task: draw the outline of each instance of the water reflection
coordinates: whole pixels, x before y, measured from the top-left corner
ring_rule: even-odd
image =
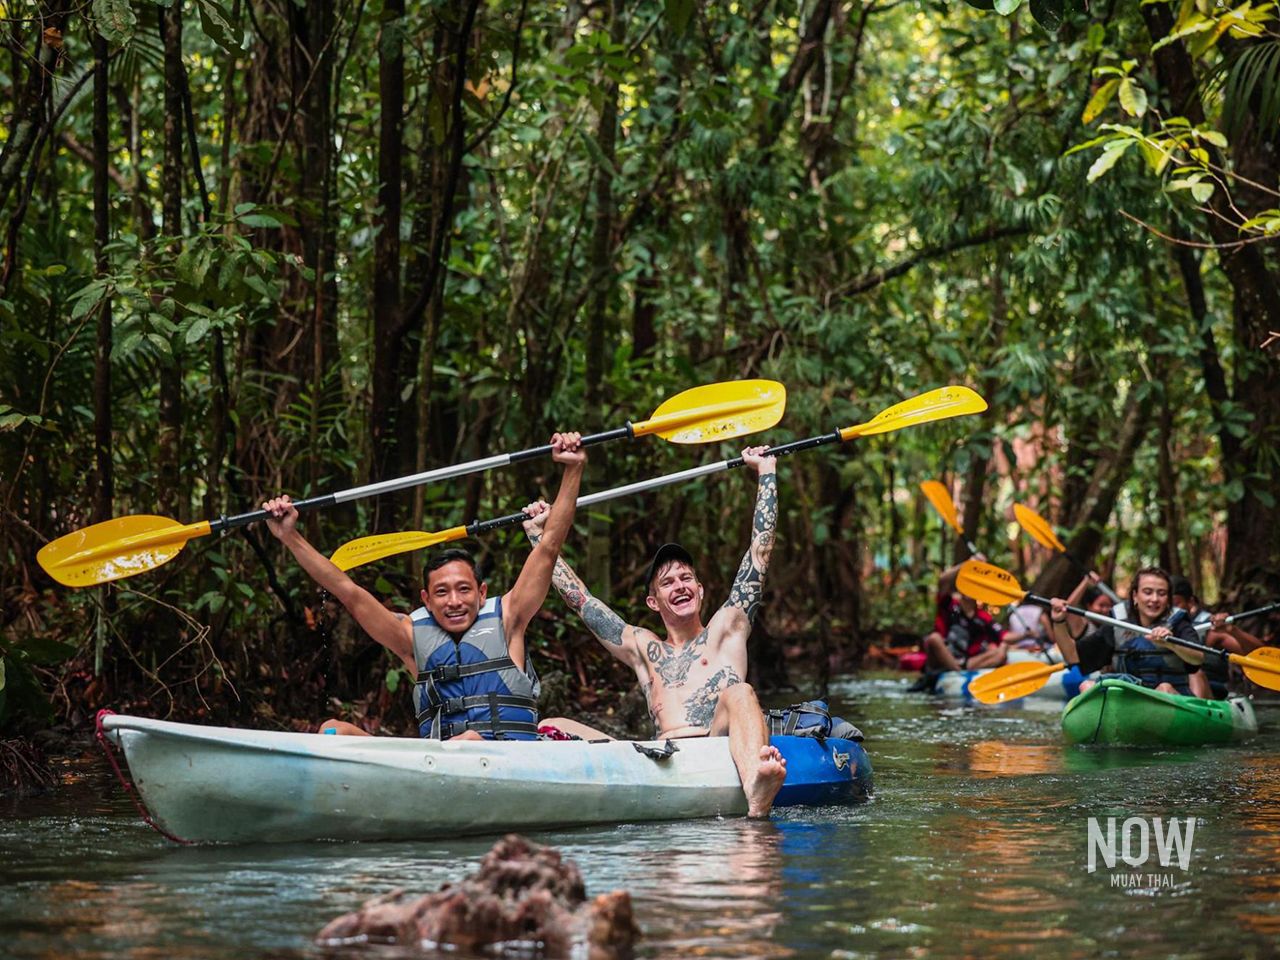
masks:
[[[983,740],[970,745],[968,771],[980,777],[1001,777],[1058,774],[1065,770],[1062,745],[1051,745],[1012,743],[1001,740]]]
[[[741,819],[672,825],[661,830],[644,849],[629,852],[628,859],[636,910],[645,934],[643,951],[646,955],[730,958],[791,957],[796,952],[774,936],[784,917],[783,864],[790,860],[786,847],[792,833],[782,824]]]
[[[1280,939],[1280,873],[1275,870],[1280,861],[1280,775],[1275,757],[1247,757],[1240,769],[1239,782],[1248,798],[1248,812],[1243,816],[1248,855],[1259,861],[1253,870],[1244,872],[1240,882],[1244,889],[1240,898],[1247,905],[1235,914],[1237,921],[1253,932]]]

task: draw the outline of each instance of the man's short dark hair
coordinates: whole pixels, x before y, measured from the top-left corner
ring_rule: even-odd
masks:
[[[674,563],[683,563],[693,570],[693,556],[680,545],[673,543],[668,543],[661,546],[655,554],[646,572],[644,582],[647,591],[651,596],[654,581],[666,568]]]
[[[1184,576],[1176,576],[1172,578],[1170,590],[1171,596],[1177,596],[1186,598],[1192,600],[1197,599],[1189,579]]]
[[[423,586],[425,590],[428,586],[430,573],[450,563],[460,561],[468,565],[472,570],[477,582],[481,582],[481,578],[477,562],[468,551],[458,548],[448,548],[438,552],[432,556],[423,569]]]

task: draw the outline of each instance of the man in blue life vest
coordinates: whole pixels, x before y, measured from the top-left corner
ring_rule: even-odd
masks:
[[[564,466],[560,487],[546,524],[546,533],[530,552],[513,588],[499,598],[487,599],[487,584],[479,581],[474,560],[462,550],[445,550],[427,564],[421,596],[427,615],[413,617],[393,612],[321,554],[296,530],[298,512],[286,495],[262,504],[275,517],[267,526],[320,586],[334,595],[373,639],[391,651],[416,677],[415,702],[420,735],[434,739],[537,739],[539,681],[526,655],[525,630],[547,596],[556,559],[572,523],[586,456],[577,433],[556,433],[551,440],[553,460]],[[321,725],[320,732],[351,735],[369,735],[351,723],[331,718]]]
[[[761,602],[763,585],[775,539],[778,497],[775,459],[762,447],[751,447],[742,452],[743,463],[759,475],[751,543],[742,559],[727,600],[703,623],[704,589],[695,572],[693,557],[679,544],[664,544],[654,556],[643,578],[647,607],[661,618],[664,635],[628,622],[592,593],[564,559],[557,560],[552,580],[560,594],[606,650],[633,670],[648,702],[656,739],[725,735],[743,786],[750,817],[766,817],[787,773],[785,760],[769,740],[769,729],[753,689],[747,682],[747,639]],[[543,529],[543,511],[532,511],[524,527],[532,542],[539,545],[549,533],[551,519]]]

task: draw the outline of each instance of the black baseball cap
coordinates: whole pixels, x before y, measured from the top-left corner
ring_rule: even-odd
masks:
[[[685,548],[675,543],[666,543],[659,547],[647,569],[644,580],[646,590],[651,591],[654,578],[658,571],[666,564],[673,561],[679,561],[693,567],[693,557]]]

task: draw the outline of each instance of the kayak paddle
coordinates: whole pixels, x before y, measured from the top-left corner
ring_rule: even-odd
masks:
[[[1026,696],[1042,688],[1052,674],[1067,669],[1066,663],[1051,664],[1034,662],[1006,664],[968,684],[968,693],[981,702],[991,704],[1006,702]],[[980,602],[997,605],[1019,602],[1028,602],[1047,607],[1051,605],[1050,599],[1024,591],[1011,573],[993,565],[970,560],[961,565],[955,585],[960,592]],[[1268,689],[1280,690],[1280,648],[1260,648],[1247,655],[1234,654],[1175,637],[1167,637],[1163,642],[1175,647],[1222,657],[1241,666],[1251,681]],[[1153,629],[1069,605],[1066,610],[1088,620],[1148,636]]]
[[[1036,512],[1020,504],[1015,504],[1013,510],[1017,521],[1024,531],[1043,546],[1062,555],[1082,574],[1087,575],[1089,572],[1078,559],[1068,552],[1066,547],[1058,537],[1049,522]],[[1122,602],[1122,598],[1105,582],[1099,581],[1097,586],[1114,604]]]
[[[41,566],[58,582],[73,587],[97,585],[148,571],[168,562],[181,551],[189,540],[257,522],[270,516],[264,509],[185,525],[163,516],[138,515],[115,518],[67,534],[45,545],[36,555]],[[763,431],[779,422],[785,409],[786,391],[780,382],[758,379],[723,382],[692,388],[665,400],[648,419],[582,438],[583,446],[653,434],[674,443],[697,444],[718,441]],[[502,454],[297,501],[293,506],[303,512],[448,479],[549,455],[553,448],[548,444],[508,454]]]
[[[1280,608],[1280,602],[1275,602],[1261,607],[1231,615],[1226,618],[1226,623],[1229,624],[1269,613]],[[1203,637],[1212,629],[1212,623],[1206,622],[1195,625],[1194,630]]]
[[[889,432],[915,425],[983,411],[988,405],[976,392],[964,386],[948,386],[931,391],[889,407],[867,422],[772,448],[768,451],[771,456],[784,456],[830,443]],[[346,570],[393,555],[457,540],[523,522],[528,516],[520,512],[484,521],[477,521],[435,532],[411,531],[360,538],[343,544],[329,558],[341,569]],[[579,497],[577,505],[582,507],[725,471],[743,465],[741,456]]]
[[[945,486],[937,481],[929,480],[921,482],[920,487],[923,493],[943,519],[959,536],[966,537],[958,515],[957,508]],[[965,538],[964,542],[971,555],[980,552],[971,540]]]

